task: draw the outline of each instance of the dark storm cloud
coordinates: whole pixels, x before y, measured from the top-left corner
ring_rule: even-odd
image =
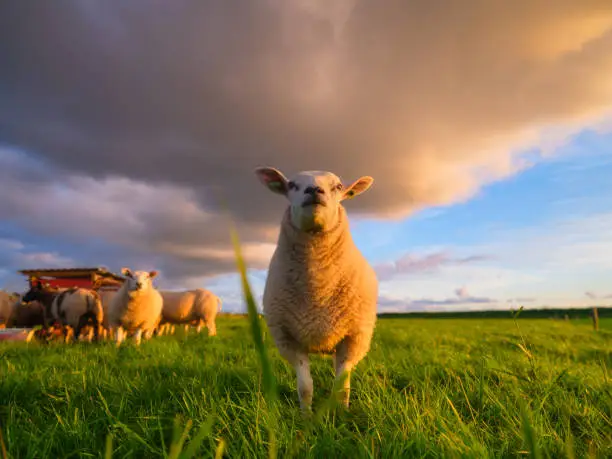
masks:
[[[60,1],[0,3],[0,142],[36,155],[57,167],[57,175],[34,180],[27,174],[11,180],[21,199],[0,199],[2,206],[43,231],[63,232],[68,223],[103,239],[161,257],[173,276],[207,274],[233,269],[221,202],[226,202],[247,243],[272,242],[284,200],[269,193],[256,181],[251,169],[260,164],[274,165],[289,174],[301,169],[329,169],[350,181],[366,173],[376,180],[369,192],[346,205],[353,210],[379,216],[407,214],[419,206],[454,202],[471,196],[481,184],[509,175],[521,167],[509,153],[513,147],[537,142],[540,127],[567,125],[564,135],[604,115],[612,100],[612,3],[605,1],[525,1],[516,2],[402,1],[374,2],[350,1],[306,2],[222,0],[164,1]],[[61,202],[58,183],[80,198],[63,221],[40,224],[40,208],[32,204],[42,192]],[[85,204],[102,206],[106,225]],[[113,214],[125,219],[125,231],[118,228]],[[103,198],[115,206],[100,205]],[[50,208],[65,209],[47,201]]]

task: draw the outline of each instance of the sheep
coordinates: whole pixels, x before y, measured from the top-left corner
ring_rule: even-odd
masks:
[[[101,301],[99,295],[95,291],[83,288],[72,288],[63,291],[56,296],[53,301],[51,307],[51,316],[64,327],[67,342],[73,335],[75,340],[78,340],[84,327],[89,327],[89,329],[85,339],[91,343],[92,337],[97,341],[99,340],[99,333],[103,320],[103,311]],[[91,326],[87,325],[91,322]]]
[[[199,334],[204,323],[208,330],[209,336],[216,336],[216,325],[215,320],[217,313],[221,308],[221,299],[210,291],[203,289],[196,289],[182,292],[164,291],[160,292],[163,298],[162,320],[167,323],[172,324],[185,324],[185,332],[187,332],[190,324],[195,323],[197,331]]]
[[[127,278],[121,287],[112,298],[108,307],[108,321],[109,327],[115,329],[117,347],[120,346],[124,339],[126,333],[133,333],[135,344],[140,345],[142,334],[144,333],[145,339],[149,339],[157,328],[161,319],[163,300],[162,296],[152,283],[152,279],[156,277],[159,272],[155,271],[148,272],[142,271],[133,272],[128,268],[122,268],[122,274]]]
[[[9,293],[0,290],[0,328],[4,328],[12,315],[15,304],[14,300]]]
[[[102,329],[101,331],[103,338],[113,339],[113,330],[110,326],[108,320],[108,309],[113,298],[116,294],[116,291],[100,289],[98,292],[101,300],[103,312],[103,316]]]
[[[28,304],[33,301],[37,301],[43,306],[44,314],[44,328],[47,329],[52,325],[53,319],[51,310],[52,304],[56,296],[60,293],[59,289],[49,287],[48,284],[43,286],[42,282],[38,280],[30,286],[30,289],[23,295],[22,300],[23,303]]]
[[[346,213],[341,201],[352,198],[366,191],[374,181],[370,176],[361,177],[346,188],[335,174],[323,171],[310,171],[300,172],[289,180],[278,169],[261,166],[254,171],[260,181],[271,191],[285,196],[290,201],[282,219],[276,249],[271,259],[263,297],[264,316],[273,340],[281,355],[295,369],[300,407],[305,414],[310,413],[313,393],[313,383],[310,371],[309,354],[332,354],[337,382],[342,384],[340,398],[342,406],[349,408],[351,370],[368,354],[375,326],[378,291],[378,281],[375,272],[353,242]]]
[[[52,305],[55,298],[65,290],[52,287],[47,284],[43,285],[41,281],[39,280],[31,284],[30,289],[23,295],[20,310],[24,306],[28,307],[28,311],[22,311],[22,317],[29,315],[28,320],[38,320],[37,314],[39,313],[38,306],[32,303],[39,303],[42,307],[42,329],[41,336],[55,337],[59,330],[64,337],[64,341],[68,342],[73,334],[73,330],[68,326],[64,326],[53,316],[52,309]]]
[[[19,328],[30,328],[45,324],[44,307],[39,301],[32,301],[28,303],[21,303],[21,299],[14,302],[11,314],[6,323],[6,327],[10,328],[14,327]]]

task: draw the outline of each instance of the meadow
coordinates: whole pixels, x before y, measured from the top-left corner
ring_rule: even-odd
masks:
[[[0,411],[3,457],[25,458],[44,457],[268,457],[277,453],[278,457],[612,457],[612,318],[602,318],[599,332],[594,332],[589,320],[513,319],[509,314],[507,319],[380,318],[370,353],[353,374],[350,412],[328,405],[332,394],[333,372],[330,358],[312,358],[316,408],[322,406],[313,419],[305,420],[299,413],[294,372],[281,360],[263,326],[263,338],[277,384],[278,401],[263,398],[261,359],[253,340],[249,320],[244,316],[221,316],[218,320],[218,337],[208,337],[205,333],[156,337],[137,348],[133,344],[117,349],[112,343],[84,344],[1,343],[0,348]]]

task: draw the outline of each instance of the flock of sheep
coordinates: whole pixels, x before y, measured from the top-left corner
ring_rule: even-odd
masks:
[[[216,335],[216,316],[221,307],[221,299],[209,291],[202,289],[181,292],[161,291],[154,287],[152,280],[158,272],[133,271],[123,267],[122,272],[126,279],[117,291],[97,291],[85,288],[53,289],[38,281],[22,296],[12,300],[4,291],[0,299],[0,325],[11,327],[29,327],[42,326],[41,335],[47,337],[58,331],[62,333],[66,342],[82,339],[89,341],[114,337],[119,346],[128,334],[132,335],[136,344],[140,344],[143,334],[145,339],[173,331],[176,324],[196,325],[198,333],[204,324],[207,328],[209,335]]]
[[[256,176],[271,191],[286,198],[289,204],[282,218],[277,246],[270,263],[263,298],[264,316],[271,335],[282,357],[294,368],[297,378],[298,397],[303,411],[310,413],[313,393],[313,383],[310,371],[309,354],[329,354],[333,356],[337,382],[341,384],[342,402],[348,409],[351,371],[368,352],[375,327],[378,284],[376,274],[353,242],[343,201],[353,198],[369,189],[373,182],[372,177],[364,176],[347,186],[332,172],[318,171],[301,172],[288,179],[278,170],[269,166],[255,169]],[[196,322],[200,328],[205,323],[211,335],[215,334],[215,317],[221,301],[211,293],[203,290],[179,293],[159,292],[152,285],[151,280],[157,273],[122,269],[126,280],[121,289],[110,298],[80,289],[57,295],[51,301],[49,310],[54,319],[73,328],[77,336],[88,323],[97,323],[104,332],[113,334],[119,345],[127,333],[133,333],[136,341],[165,331],[163,327],[171,324]],[[23,299],[32,299],[43,291],[42,286],[35,286]]]

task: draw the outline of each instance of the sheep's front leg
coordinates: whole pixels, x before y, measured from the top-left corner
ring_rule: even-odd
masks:
[[[118,347],[121,345],[125,338],[126,333],[122,326],[120,326],[115,329],[116,345]]]
[[[216,327],[216,323],[214,319],[210,319],[206,321],[206,326],[208,330],[208,335],[211,336],[216,336],[217,332]]]
[[[74,337],[74,329],[70,326],[64,326],[63,333],[64,331],[64,339],[65,343],[67,343],[71,342]],[[76,338],[77,338],[78,341],[78,335]]]
[[[313,381],[310,372],[310,366],[308,354],[292,349],[291,347],[279,346],[279,350],[282,357],[286,359],[293,367],[296,371],[298,395],[301,410],[306,414],[310,414],[313,395]]]
[[[334,355],[335,383],[339,392],[340,401],[347,410],[349,408],[350,390],[350,379],[352,370],[356,364],[354,353],[351,348],[351,341],[344,339],[337,347],[336,352]]]
[[[139,328],[135,331],[134,336],[134,340],[136,345],[138,346],[141,344],[142,334],[142,330],[143,329]]]
[[[311,407],[313,395],[313,381],[311,376],[309,358],[307,354],[298,353],[296,356],[296,360],[293,366],[296,372],[298,393],[300,404],[302,411],[307,413],[311,412]]]

